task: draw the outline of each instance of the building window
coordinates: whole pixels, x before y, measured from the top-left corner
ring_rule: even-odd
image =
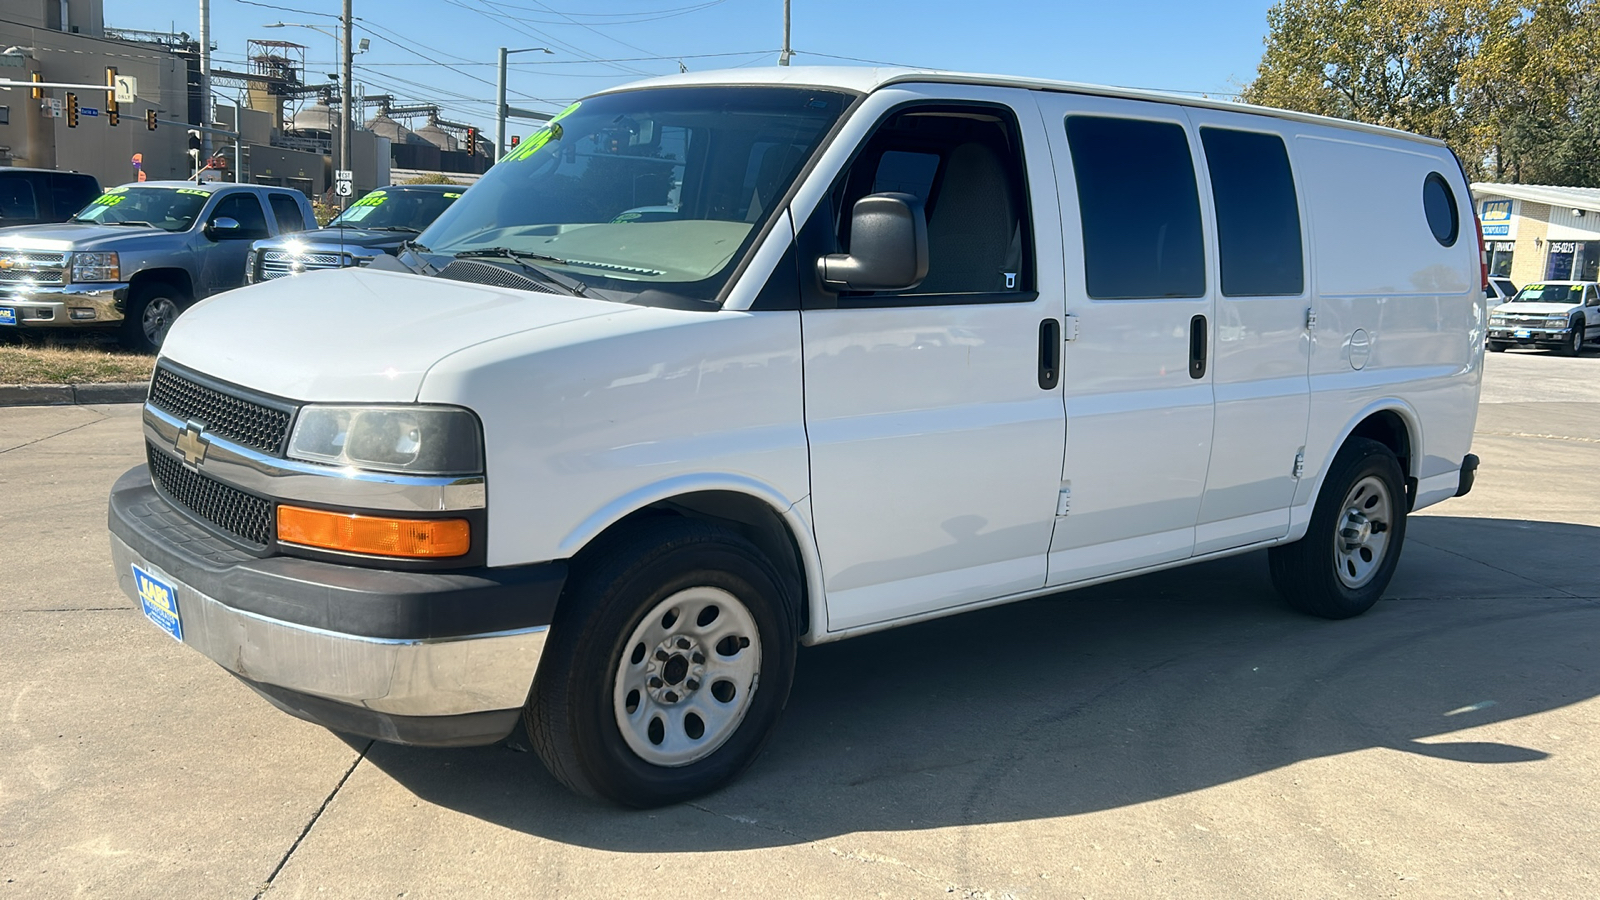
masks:
[[[1573,280],[1586,281],[1596,280],[1600,272],[1600,241],[1575,242],[1571,241],[1551,241],[1547,243],[1548,251],[1545,279],[1555,281]]]
[[[1514,246],[1514,242],[1504,241],[1506,242],[1490,242],[1487,246],[1488,263],[1490,275],[1497,277],[1509,277],[1511,273]]]

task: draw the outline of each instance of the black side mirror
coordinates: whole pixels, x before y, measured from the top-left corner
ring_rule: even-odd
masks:
[[[850,290],[863,291],[904,290],[916,287],[928,274],[929,258],[926,219],[922,203],[913,195],[902,193],[881,193],[865,196],[856,202],[852,211],[850,229],[850,254],[827,254],[817,260],[818,277],[832,291]]]
[[[206,227],[206,235],[213,240],[223,240],[242,237],[241,230],[241,223],[230,217],[219,217],[210,221]]]

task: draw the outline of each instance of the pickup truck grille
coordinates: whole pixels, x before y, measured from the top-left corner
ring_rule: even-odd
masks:
[[[20,251],[0,250],[0,285],[25,283],[58,286],[66,282],[66,253],[59,252]]]
[[[147,456],[152,479],[166,497],[212,525],[237,538],[262,548],[270,544],[274,538],[273,506],[271,502],[245,493],[187,468],[181,462],[151,446],[147,446]]]
[[[262,252],[260,264],[260,280],[269,280],[283,277],[309,270],[339,268],[351,265],[346,254],[329,252],[296,253],[280,250],[266,250]]]
[[[271,407],[200,384],[163,367],[157,367],[149,396],[152,405],[178,418],[198,421],[204,424],[208,432],[259,451],[275,455],[280,452],[285,441],[292,416],[291,412]]]

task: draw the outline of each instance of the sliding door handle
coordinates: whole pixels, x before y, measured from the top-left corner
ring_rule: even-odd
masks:
[[[1196,315],[1191,320],[1189,371],[1191,378],[1198,379],[1205,375],[1207,366],[1208,333],[1206,316]]]
[[[1059,384],[1062,352],[1061,325],[1057,319],[1051,318],[1042,321],[1039,330],[1038,383],[1041,389],[1052,390]]]

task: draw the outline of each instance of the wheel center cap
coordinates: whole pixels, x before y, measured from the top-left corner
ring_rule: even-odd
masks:
[[[666,683],[673,685],[679,684],[687,676],[689,669],[689,662],[682,654],[674,654],[664,665],[661,676]]]
[[[1356,510],[1352,510],[1347,513],[1346,521],[1340,531],[1340,537],[1347,548],[1352,548],[1366,544],[1370,540],[1372,533],[1372,523],[1364,514]]]

